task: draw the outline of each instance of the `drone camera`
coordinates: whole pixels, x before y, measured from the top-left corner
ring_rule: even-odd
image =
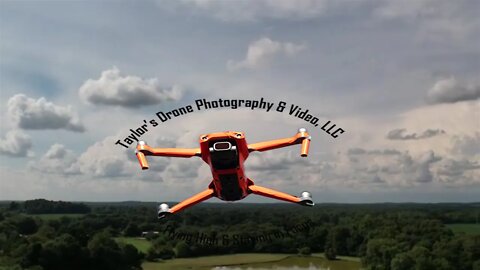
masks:
[[[215,151],[227,151],[232,149],[232,146],[230,142],[218,142],[214,144],[213,147]]]

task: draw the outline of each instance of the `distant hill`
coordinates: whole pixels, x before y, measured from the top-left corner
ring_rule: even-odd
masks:
[[[31,214],[51,214],[55,213],[55,214],[78,213],[88,213],[92,210],[88,206],[82,203],[77,203],[61,201],[51,201],[43,199],[37,199],[33,200],[28,200],[23,203],[23,209],[26,213]]]

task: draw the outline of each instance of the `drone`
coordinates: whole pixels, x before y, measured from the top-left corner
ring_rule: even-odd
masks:
[[[158,211],[158,218],[162,219],[208,199],[215,197],[225,201],[238,201],[253,193],[254,194],[275,199],[294,203],[304,206],[314,206],[310,192],[306,191],[302,192],[300,197],[257,185],[250,179],[246,175],[244,169],[244,163],[248,157],[250,152],[258,151],[261,152],[298,144],[301,144],[301,157],[307,157],[310,145],[311,137],[305,128],[300,128],[297,134],[292,137],[262,142],[251,144],[247,144],[244,133],[232,131],[213,133],[201,135],[199,139],[200,147],[196,148],[183,149],[179,148],[153,148],[149,146],[143,141],[138,142],[135,153],[143,171],[149,168],[146,156],[182,157],[181,158],[199,157],[210,166],[213,180],[205,190],[177,204],[171,208],[165,203],[160,204]]]

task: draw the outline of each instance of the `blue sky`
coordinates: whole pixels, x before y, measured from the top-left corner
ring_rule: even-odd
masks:
[[[247,175],[259,184],[296,194],[309,189],[317,202],[444,201],[477,201],[480,194],[480,49],[479,1],[416,0],[350,1],[315,0],[297,1],[284,0],[234,1],[185,0],[181,1],[20,1],[0,1],[0,199],[21,199],[40,198],[70,200],[132,200],[159,201],[180,200],[204,189],[211,180],[208,167],[199,160],[160,158],[150,160],[154,167],[149,171],[140,171],[132,149],[125,150],[113,144],[156,113],[188,105],[198,98],[214,99],[223,98],[266,99],[272,102],[285,101],[307,109],[323,121],[332,120],[347,131],[335,140],[321,130],[286,114],[246,110],[213,110],[197,112],[168,121],[145,135],[142,139],[157,147],[195,147],[199,134],[229,130],[245,131],[249,143],[291,136],[303,125],[312,133],[312,154],[306,159],[299,158],[297,146],[252,156],[247,161]],[[250,196],[246,201],[271,202],[266,199]]]

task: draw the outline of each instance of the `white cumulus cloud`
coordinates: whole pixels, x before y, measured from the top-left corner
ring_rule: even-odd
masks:
[[[249,45],[245,59],[241,61],[237,62],[230,60],[227,64],[228,70],[234,70],[243,68],[250,69],[254,69],[264,67],[268,65],[274,58],[281,55],[292,56],[307,48],[305,44],[298,44],[286,42],[281,42],[272,40],[265,37],[255,41]]]
[[[170,100],[179,100],[182,96],[182,91],[180,87],[176,85],[169,87],[163,87],[157,78],[145,79],[137,76],[123,75],[118,68],[114,68],[103,71],[98,79],[89,79],[79,88],[79,96],[86,102],[97,105],[103,105],[120,106],[132,108],[136,108],[141,106],[158,104]]]
[[[29,164],[29,168],[37,171],[45,173],[58,174],[76,174],[80,173],[77,170],[73,169],[73,165],[76,160],[76,155],[72,150],[68,149],[62,144],[53,144],[47,151],[39,160],[30,162]]]
[[[131,175],[134,169],[138,170],[138,166],[132,166],[135,164],[129,160],[123,149],[119,150],[119,147],[114,144],[116,140],[112,137],[108,137],[103,140],[95,143],[79,156],[73,167],[77,170],[84,174],[96,177],[118,177]],[[133,150],[129,149],[128,148],[133,156]]]
[[[65,107],[57,105],[48,101],[43,97],[36,100],[23,94],[16,94],[8,100],[8,114],[10,118],[19,128],[39,130],[44,129],[63,129],[78,132],[83,132],[85,129],[83,125],[76,114],[70,106]]]
[[[26,134],[18,130],[10,130],[6,135],[4,139],[0,137],[0,154],[3,155],[15,157],[24,157],[32,155],[32,153],[30,150],[32,146],[31,138]]]
[[[438,80],[428,92],[427,97],[427,101],[432,104],[441,103],[452,103],[469,100],[474,100],[480,98],[480,85],[466,85],[461,83],[457,81],[455,77],[451,77]]]

